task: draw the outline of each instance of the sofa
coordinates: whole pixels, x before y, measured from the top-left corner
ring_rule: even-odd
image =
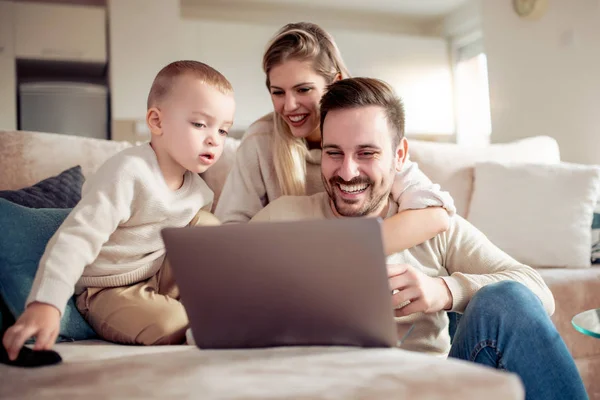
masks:
[[[165,397],[240,398],[402,398],[479,398],[496,399],[523,398],[523,389],[517,376],[454,360],[446,360],[396,349],[303,348],[221,351],[199,351],[191,346],[147,347],[122,346],[95,340],[56,344],[64,360],[62,365],[36,370],[23,370],[0,365],[3,383],[0,387],[0,397],[21,398],[37,397],[60,398],[102,393],[106,397],[134,397],[161,398]],[[132,144],[56,134],[18,131],[0,131],[0,190],[15,190],[32,185],[79,164],[87,177],[107,158]],[[460,215],[468,216],[475,180],[475,165],[480,161],[517,162],[526,159],[536,163],[556,162],[558,147],[554,139],[543,137],[509,144],[493,145],[486,148],[471,148],[454,144],[409,140],[410,156],[430,178],[452,194]],[[600,264],[585,268],[551,267],[538,269],[555,296],[556,309],[552,319],[573,356],[591,398],[600,399],[600,349],[600,340],[580,334],[571,325],[571,320],[577,313],[600,306]],[[223,158],[202,176],[214,191],[217,202],[225,178],[234,160],[239,141],[228,138]]]
[[[489,145],[485,148],[462,146],[456,144],[409,141],[409,152],[412,160],[418,163],[422,171],[434,182],[438,183],[453,196],[458,212],[486,234],[489,233],[479,224],[485,221],[479,214],[476,222],[473,214],[478,188],[483,182],[478,182],[476,174],[478,163],[496,163],[507,165],[524,165],[521,171],[527,171],[530,162],[549,169],[560,161],[558,143],[550,137],[534,137],[510,143]],[[556,307],[552,319],[573,357],[591,399],[600,399],[600,339],[584,335],[573,328],[571,321],[576,314],[591,309],[600,308],[600,264],[590,264],[590,243],[587,243],[587,266],[574,268],[570,265],[557,266],[548,263],[543,267],[536,268],[554,295]],[[479,199],[486,200],[483,204],[479,201],[478,215],[483,207],[490,215],[490,224],[494,224],[513,227],[515,231],[526,228],[528,222],[510,217],[493,217],[497,213],[501,213],[501,205],[492,200],[494,196],[503,196],[496,192],[491,195],[480,194]],[[553,188],[553,195],[560,199],[560,192],[569,191],[566,186]],[[514,257],[518,258],[489,235],[493,242]],[[527,205],[529,209],[544,208],[542,203]],[[563,176],[563,181],[568,181],[575,170],[571,170]],[[590,230],[591,219],[580,222]],[[535,242],[545,241],[543,235],[531,239]],[[545,178],[551,181],[559,174],[548,174]],[[522,186],[517,189],[505,184],[512,191],[522,190]],[[575,204],[584,200],[575,198],[570,201]],[[600,202],[597,189],[594,201]],[[516,197],[519,193],[510,193]],[[600,211],[596,204],[596,212]]]

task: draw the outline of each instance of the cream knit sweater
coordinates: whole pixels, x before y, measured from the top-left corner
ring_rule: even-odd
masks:
[[[450,226],[447,231],[419,245],[388,257],[387,264],[395,264],[406,263],[432,277],[441,277],[447,283],[453,298],[452,311],[463,312],[473,295],[482,287],[488,284],[505,280],[512,280],[522,283],[540,298],[546,311],[551,315],[554,311],[554,300],[552,294],[541,277],[534,269],[518,262],[491,243],[485,235],[457,214],[450,221]],[[405,349],[442,355],[449,353],[450,345],[447,312],[441,311],[433,314],[416,313],[409,316],[396,319],[398,324],[410,325],[415,323],[415,328],[401,347]],[[282,221],[335,218],[326,193],[321,193],[311,196],[284,196],[271,203],[253,218],[251,222]],[[397,204],[390,199],[388,211],[388,217],[397,212]]]
[[[253,124],[245,135],[236,153],[236,160],[229,174],[222,191],[215,211],[216,215],[222,223],[234,223],[247,222],[259,211],[268,204],[281,196],[282,192],[279,186],[275,170],[272,151],[272,140],[274,133],[272,120],[259,120]],[[452,216],[455,212],[454,202],[448,192],[441,191],[440,186],[431,182],[418,168],[417,164],[407,159],[401,172],[397,174],[392,191],[393,198],[399,203],[399,211],[410,209],[419,209],[431,206],[443,206]],[[317,193],[324,192],[320,170],[321,156],[321,149],[313,149],[308,152],[306,160],[307,177],[306,182],[306,194],[311,195]]]
[[[166,227],[182,227],[188,224],[202,207],[210,207],[214,194],[197,174],[186,172],[182,187],[174,192],[168,188],[150,144],[145,144],[124,150],[105,162],[84,184],[81,200],[68,216],[50,240],[42,257],[27,303],[36,301],[50,304],[59,309],[62,314],[69,298],[87,287],[115,287],[129,285],[152,277],[161,267],[165,252],[160,230]]]

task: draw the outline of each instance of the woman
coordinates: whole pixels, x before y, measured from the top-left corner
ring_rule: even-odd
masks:
[[[270,202],[283,195],[310,195],[324,191],[320,173],[321,141],[319,102],[328,84],[350,76],[332,37],[317,25],[310,23],[293,23],[283,27],[270,42],[263,59],[267,87],[271,95],[274,111],[252,124],[236,153],[236,161],[224,185],[215,213],[223,223],[248,222],[253,216]],[[417,165],[407,160],[402,170],[397,174],[392,193],[400,207],[397,216],[386,219],[383,225],[383,235],[386,254],[393,254],[422,243],[447,229],[449,215],[454,213],[453,201],[449,194],[441,191],[418,169]]]

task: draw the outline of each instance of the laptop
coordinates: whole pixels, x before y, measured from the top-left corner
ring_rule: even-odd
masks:
[[[168,228],[161,231],[176,282],[180,288],[181,300],[187,311],[196,345],[203,349],[253,348],[284,346],[337,346],[392,347],[397,345],[398,335],[394,320],[379,218],[348,218],[341,219],[239,224],[200,227]]]

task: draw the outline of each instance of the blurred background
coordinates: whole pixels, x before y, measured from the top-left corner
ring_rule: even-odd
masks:
[[[597,117],[600,106],[600,0],[176,0],[24,0],[0,2],[0,130],[38,130],[116,140],[141,141],[149,138],[145,123],[146,99],[152,80],[160,68],[176,59],[200,59],[221,71],[235,86],[237,105],[234,135],[240,136],[252,122],[272,109],[260,61],[269,38],[286,22],[315,21],[333,35],[353,76],[370,76],[389,81],[404,100],[407,112],[407,137],[473,145],[509,141],[530,136],[548,135],[558,139],[564,161],[600,164],[600,130]]]

